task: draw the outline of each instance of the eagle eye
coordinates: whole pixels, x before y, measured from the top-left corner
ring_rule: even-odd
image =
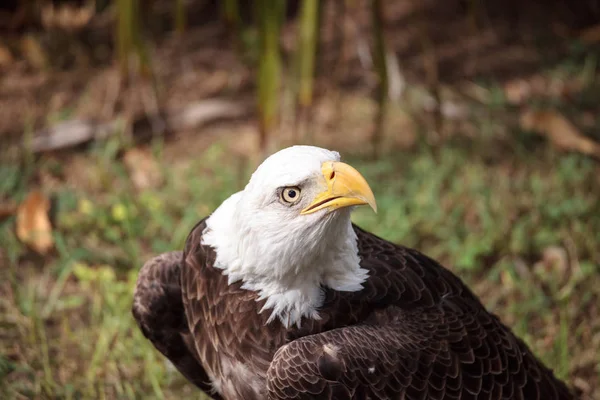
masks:
[[[297,202],[300,198],[301,190],[299,187],[293,186],[295,187],[286,187],[281,191],[281,195],[280,196],[282,201],[289,204],[293,204]]]

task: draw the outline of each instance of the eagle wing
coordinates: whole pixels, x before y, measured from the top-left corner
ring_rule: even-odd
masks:
[[[280,348],[275,355],[267,373],[267,386],[269,399],[524,399],[572,399],[565,385],[554,377],[553,372],[544,367],[518,338],[492,314],[488,313],[474,295],[452,274],[434,261],[413,250],[394,245],[356,227],[363,266],[371,272],[363,290],[346,296],[336,294],[331,302],[345,302],[345,307],[351,310],[370,309],[370,315],[359,323],[299,338]]]
[[[190,334],[185,315],[180,282],[181,266],[183,254],[180,250],[162,254],[146,262],[139,273],[134,294],[132,312],[140,329],[143,333],[164,356],[168,358],[183,375],[202,390],[208,393],[212,389],[209,378],[196,356],[193,340]],[[213,398],[219,399],[219,395],[213,394]]]
[[[202,245],[202,235],[206,227],[205,220],[198,223],[191,231],[186,242],[183,254],[184,259],[181,277],[183,304],[188,328],[192,338],[191,344],[205,367],[210,373],[212,384],[225,398],[256,399],[258,393],[264,393],[264,377],[276,350],[285,340],[285,331],[281,325],[275,324],[265,326],[267,316],[260,316],[261,303],[256,292],[242,289],[240,281],[229,285],[227,276],[220,269],[213,267],[216,255],[212,247]]]

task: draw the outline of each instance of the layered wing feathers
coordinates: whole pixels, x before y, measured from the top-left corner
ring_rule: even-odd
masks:
[[[180,281],[182,258],[181,250],[162,254],[146,262],[139,272],[133,299],[132,313],[140,329],[143,333],[164,356],[168,358],[179,371],[191,382],[204,391],[208,392],[212,390],[209,378],[196,354],[185,316]],[[222,398],[216,393],[213,398],[217,400]]]
[[[532,399],[568,399],[572,397],[565,385],[554,377],[552,372],[543,366],[520,340],[492,314],[488,313],[477,299],[458,278],[434,261],[414,250],[394,245],[358,228],[361,265],[371,273],[363,291],[352,294],[330,292],[324,308],[334,313],[341,308],[355,315],[362,314],[368,317],[353,324],[298,338],[278,350],[268,371],[267,384],[270,399]]]
[[[266,325],[255,293],[241,289],[237,284],[229,285],[219,269],[213,268],[214,256],[213,250],[201,245],[201,237],[205,224],[202,220],[189,235],[184,252],[167,253],[148,262],[141,270],[134,298],[133,312],[142,331],[164,355],[170,359],[187,378],[205,391],[211,390],[207,370],[221,379],[219,386],[227,385],[232,398],[254,398],[266,385],[268,399],[572,399],[570,392],[496,316],[487,312],[476,297],[456,276],[433,260],[414,250],[395,245],[356,227],[362,267],[369,270],[369,278],[360,292],[325,291],[325,302],[320,312],[322,319],[303,322],[302,329],[286,329],[276,322]],[[239,362],[235,368],[248,376],[223,377],[223,359]]]

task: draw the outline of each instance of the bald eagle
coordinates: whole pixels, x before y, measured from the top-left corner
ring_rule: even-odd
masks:
[[[368,205],[377,210],[374,194],[358,170],[341,161],[337,152],[310,146],[293,146],[271,155],[259,166],[244,189],[228,198],[208,217],[203,219],[191,230],[183,250],[166,253],[147,262],[140,271],[134,295],[132,312],[146,338],[190,381],[216,399],[522,399],[533,400],[572,399],[570,391],[499,318],[489,312],[459,278],[432,259],[415,250],[386,241],[352,224],[350,213],[354,206]]]

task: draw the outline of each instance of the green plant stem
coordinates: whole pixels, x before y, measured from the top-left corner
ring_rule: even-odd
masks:
[[[374,62],[378,77],[378,87],[377,91],[378,111],[376,119],[376,126],[372,138],[372,144],[375,157],[377,158],[383,136],[385,117],[387,113],[388,101],[388,76],[386,60],[386,49],[383,28],[383,5],[381,0],[373,0],[371,9],[372,13],[372,21],[375,45],[374,54]]]
[[[185,4],[184,0],[175,0],[175,29],[178,34],[182,34],[186,28],[186,11]]]
[[[319,4],[317,0],[304,0],[302,4],[301,16],[299,34],[298,57],[299,71],[299,102],[301,107],[308,107],[312,104],[315,61],[318,40]]]
[[[265,152],[268,143],[269,135],[275,124],[278,111],[278,101],[280,84],[281,62],[279,47],[279,36],[284,3],[276,0],[257,0],[256,2],[259,30],[260,56],[258,70],[258,104],[260,124],[260,149]]]

